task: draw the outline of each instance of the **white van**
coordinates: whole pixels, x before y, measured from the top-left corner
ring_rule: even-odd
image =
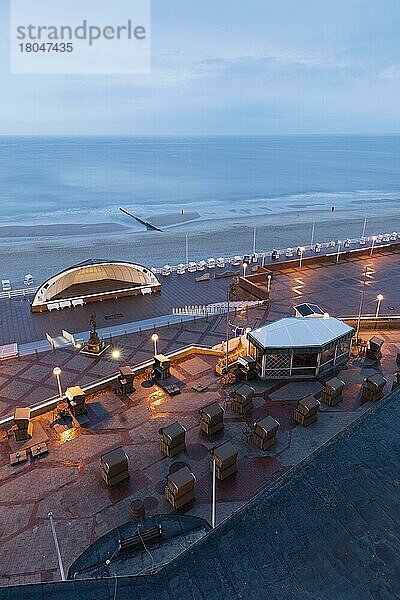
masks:
[[[225,266],[225,259],[221,257],[218,257],[216,261],[216,266],[219,268],[224,268]]]
[[[9,291],[12,289],[10,280],[8,279],[3,279],[2,282],[2,289],[4,292]]]
[[[184,264],[180,263],[181,264],[178,264],[176,268],[176,272],[178,275],[182,275],[185,274],[186,269]]]
[[[171,273],[171,267],[170,265],[166,265],[162,267],[161,274],[164,276],[169,276]]]
[[[197,271],[197,266],[195,262],[189,262],[188,267],[188,272],[192,273]]]

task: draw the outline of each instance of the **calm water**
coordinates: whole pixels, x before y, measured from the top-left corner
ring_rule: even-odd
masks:
[[[132,225],[117,209],[122,206],[146,217],[161,211],[167,213],[183,208],[200,212],[202,217],[229,216],[247,209],[253,213],[322,209],[329,206],[359,208],[361,213],[378,202],[389,210],[396,208],[400,194],[400,136],[287,136],[283,137],[131,138],[73,138],[0,138],[0,216],[2,224],[59,223],[114,221]]]

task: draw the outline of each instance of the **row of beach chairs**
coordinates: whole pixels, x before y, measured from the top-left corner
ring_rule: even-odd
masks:
[[[50,311],[54,310],[58,310],[66,308],[74,308],[78,306],[83,306],[85,301],[81,298],[79,299],[68,300],[57,302],[49,302],[47,305],[48,310]]]

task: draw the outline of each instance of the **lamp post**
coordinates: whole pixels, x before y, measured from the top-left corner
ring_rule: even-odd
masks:
[[[229,323],[230,301],[230,285],[227,290],[227,307],[226,328],[226,347],[225,360],[226,374],[228,374],[229,362]]]
[[[246,276],[246,272],[248,265],[245,261],[242,266],[243,266],[243,277],[245,280]]]
[[[362,233],[361,237],[364,237],[365,236],[367,221],[367,215],[366,213],[363,224]]]
[[[212,485],[212,528],[214,529],[216,525],[216,466],[215,457],[213,457],[213,469],[212,474],[213,472]]]
[[[375,243],[375,242],[377,238],[376,236],[372,236],[372,242],[370,252],[370,256],[372,256]]]
[[[364,272],[363,282],[361,295],[358,314],[356,333],[356,343],[358,346],[358,339],[360,327],[361,318],[362,314],[364,300],[365,294],[366,281],[368,274],[372,271],[371,267],[367,266],[366,265]]]
[[[246,335],[247,339],[247,355],[251,354],[250,353],[250,340],[248,336],[252,329],[249,327],[248,326],[245,330]]]
[[[60,367],[55,367],[53,370],[53,375],[56,377],[58,386],[59,395],[60,399],[62,396],[62,392],[61,383],[60,379],[61,371]]]
[[[341,242],[338,242],[338,248],[336,258],[336,262],[340,262],[339,261],[340,254]]]
[[[384,298],[382,294],[379,294],[377,297],[377,305],[375,318],[378,318],[380,309],[381,303]]]
[[[271,286],[271,281],[272,277],[273,276],[269,275],[267,277],[267,291],[269,294]]]
[[[154,348],[154,356],[158,355],[157,354],[157,342],[159,338],[159,337],[155,332],[151,337],[152,342],[153,340]]]
[[[305,249],[304,247],[300,247],[299,250],[300,250],[300,254],[299,267],[300,268],[302,267],[303,257],[303,256]]]
[[[50,511],[48,515],[50,521],[50,525],[53,537],[53,539],[55,546],[60,573],[62,581],[66,580],[62,559],[59,543],[53,520],[53,513]]]
[[[264,269],[265,261],[265,253],[263,253],[262,256],[262,263],[261,265]]]

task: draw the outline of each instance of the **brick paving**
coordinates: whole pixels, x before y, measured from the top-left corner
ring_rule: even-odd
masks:
[[[325,311],[335,316],[357,316],[359,308],[360,296],[363,285],[364,270],[367,265],[372,267],[373,273],[367,278],[363,314],[375,314],[377,304],[376,300],[377,294],[383,294],[384,298],[381,306],[380,315],[400,315],[400,272],[398,268],[399,253],[384,253],[380,252],[370,257],[358,258],[337,263],[306,266],[302,268],[296,267],[275,272],[271,284],[271,294],[272,302],[269,320],[275,320],[293,313],[293,305],[305,302],[315,302]]]
[[[332,408],[322,405],[317,423],[305,429],[292,423],[292,412],[298,398],[313,393],[319,398],[319,385],[253,381],[256,392],[255,407],[252,413],[244,418],[232,412],[227,412],[224,432],[208,440],[198,430],[198,408],[214,400],[222,402],[236,386],[222,386],[214,374],[215,358],[206,355],[182,362],[174,369],[186,386],[180,396],[170,399],[160,387],[144,387],[142,379],[137,381],[137,391],[125,400],[109,390],[91,397],[88,406],[89,423],[87,428],[73,427],[71,422],[51,424],[51,414],[37,418],[49,438],[49,455],[16,467],[9,467],[10,441],[0,442],[0,585],[57,580],[59,575],[47,514],[53,512],[64,561],[67,567],[87,546],[109,530],[127,521],[129,504],[133,498],[144,499],[147,515],[171,511],[163,496],[166,477],[173,463],[180,462],[188,465],[196,475],[196,501],[189,513],[210,519],[210,475],[208,471],[208,449],[228,438],[239,451],[238,472],[236,476],[218,484],[218,520],[227,518],[240,506],[322,445],[344,427],[369,409],[370,405],[360,401],[361,380],[376,370],[384,374],[390,382],[396,369],[396,355],[400,348],[400,331],[374,332],[385,340],[381,365],[353,359],[340,375],[346,383],[343,403]],[[382,314],[390,314],[390,306],[398,313],[398,280],[395,266],[397,255],[377,255],[371,260],[359,260],[341,265],[334,265],[281,272],[274,275],[271,308],[253,309],[233,319],[240,326],[256,327],[262,323],[291,313],[294,301],[315,301],[333,315],[356,312],[365,264],[373,264],[375,272],[367,287],[365,312],[373,312],[376,295],[383,292]],[[0,365],[0,418],[10,414],[16,406],[30,405],[57,394],[57,387],[51,372],[55,365],[62,368],[62,386],[85,384],[116,372],[117,363],[108,354],[96,360],[81,356],[75,350],[66,348],[5,362]],[[159,351],[169,353],[190,343],[211,346],[220,342],[225,336],[225,316],[159,329]],[[127,483],[108,490],[99,477],[99,459],[101,454],[121,444],[129,456],[131,477]],[[278,444],[265,453],[242,440],[244,426],[271,413],[281,424]],[[121,363],[136,364],[151,358],[152,344],[149,331],[113,339],[112,346],[121,349]],[[173,459],[162,458],[159,449],[159,428],[178,419],[187,429],[187,450]],[[205,377],[211,382],[206,392],[199,394],[191,388]],[[154,412],[149,412],[148,405],[154,406]]]
[[[88,427],[73,427],[72,421],[60,421],[51,425],[52,414],[43,415],[34,420],[43,427],[49,439],[49,454],[17,467],[9,467],[10,441],[0,442],[0,544],[1,560],[0,581],[2,585],[57,580],[59,575],[51,532],[47,516],[49,511],[53,512],[65,567],[69,566],[85,548],[100,536],[129,519],[129,505],[132,499],[143,499],[147,514],[168,513],[173,510],[163,497],[166,478],[175,463],[186,464],[196,475],[196,500],[189,513],[210,520],[211,477],[208,470],[209,448],[229,439],[239,452],[237,475],[218,484],[218,521],[227,518],[242,505],[330,439],[341,429],[369,409],[370,404],[361,402],[360,392],[362,377],[376,369],[390,379],[395,369],[395,357],[400,345],[400,332],[379,333],[385,340],[381,365],[354,359],[340,375],[349,382],[345,390],[343,403],[332,408],[322,405],[317,423],[308,428],[296,427],[291,416],[298,398],[313,392],[319,397],[318,387],[301,384],[253,381],[256,393],[254,410],[246,417],[227,411],[224,430],[209,439],[199,431],[198,409],[216,399],[222,403],[235,385],[223,386],[214,373],[216,358],[206,355],[190,357],[174,368],[184,385],[182,395],[171,398],[156,385],[149,388],[143,377],[136,381],[137,391],[128,397],[118,396],[110,389],[90,397],[88,404]],[[130,462],[130,480],[113,488],[107,488],[101,479],[99,471],[99,455],[121,445],[125,448]],[[269,413],[281,423],[277,444],[264,453],[243,440],[241,435],[245,426]],[[187,429],[187,450],[171,460],[162,456],[159,449],[159,428],[178,419]],[[192,386],[206,375],[211,384],[203,394],[193,391]],[[62,351],[64,369],[75,356],[66,351]],[[212,332],[218,326],[218,319],[212,319],[207,325]],[[50,367],[54,364],[51,353],[44,356]],[[84,368],[91,372],[91,366],[85,359]],[[174,331],[169,331],[170,339],[175,339]],[[10,369],[19,375],[23,370]]]
[[[12,413],[15,407],[36,404],[57,394],[57,384],[52,372],[56,365],[62,369],[61,381],[64,388],[74,385],[85,385],[113,374],[117,371],[118,363],[127,364],[138,364],[152,358],[153,344],[151,340],[151,332],[146,332],[113,338],[110,349],[99,358],[91,358],[80,354],[75,348],[64,348],[25,356],[0,363],[0,419]],[[210,346],[220,343],[225,338],[226,324],[226,316],[218,316],[207,319],[185,322],[181,325],[166,327],[157,330],[159,335],[158,348],[160,352],[170,353],[187,345],[189,340],[191,344],[200,344]],[[266,308],[254,309],[254,308],[236,317],[232,314],[231,318],[237,325],[255,327],[266,320]],[[122,358],[116,362],[111,355],[113,348],[119,348]],[[180,339],[184,335],[184,342]]]

